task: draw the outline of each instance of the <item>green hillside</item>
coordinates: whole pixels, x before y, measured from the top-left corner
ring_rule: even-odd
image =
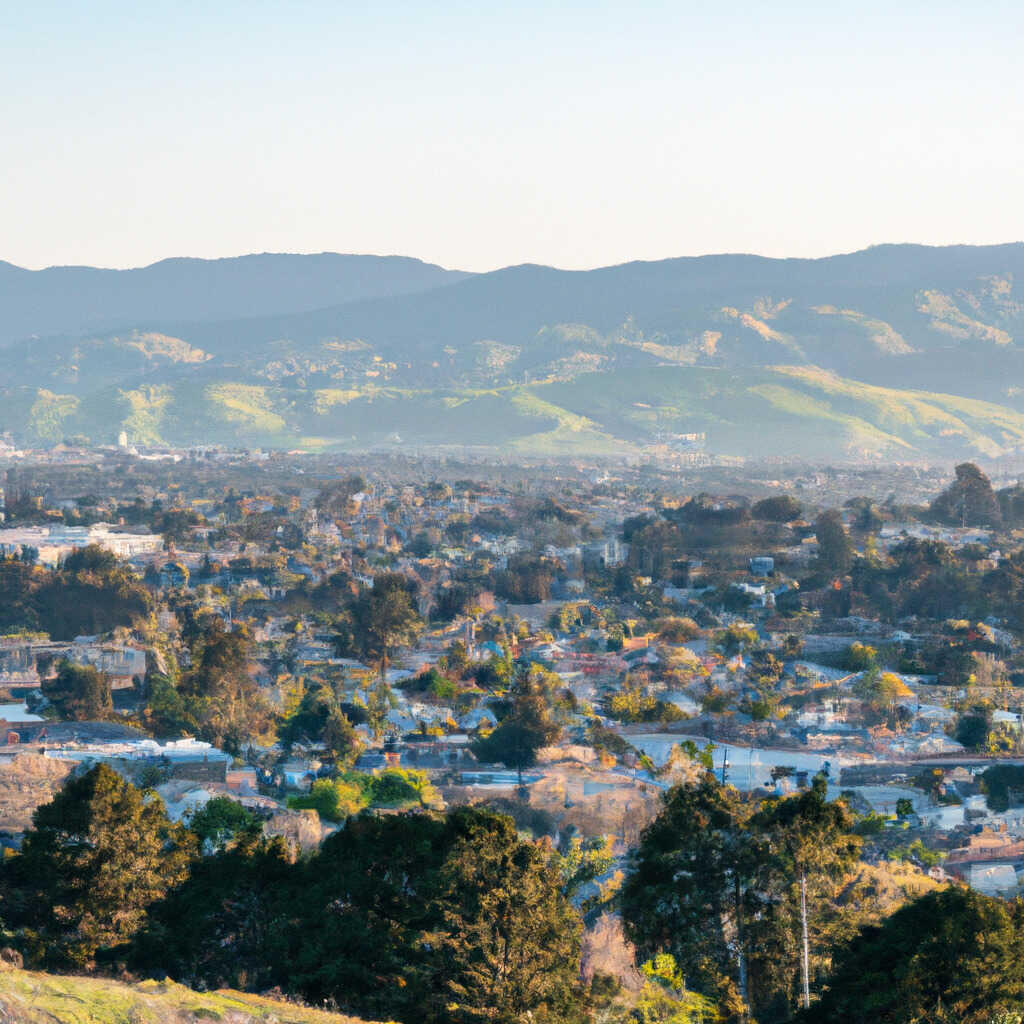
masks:
[[[204,443],[292,449],[464,448],[553,456],[580,454],[622,456],[684,445],[680,435],[705,433],[710,454],[798,457],[827,460],[997,457],[1024,447],[1024,304],[1015,283],[1024,278],[1024,244],[982,247],[885,246],[820,260],[772,260],[748,256],[715,256],[628,264],[579,273],[526,265],[469,277],[406,261],[375,263],[369,292],[349,273],[361,260],[266,260],[162,266],[122,278],[88,274],[65,297],[103,307],[118,286],[116,307],[134,311],[118,330],[95,330],[82,318],[77,332],[40,337],[5,347],[0,385],[0,433],[25,446],[48,446],[70,438],[110,444],[124,431],[135,445]],[[215,294],[214,281],[260,293],[261,302],[310,301],[337,288],[360,299],[334,306],[219,321],[208,304],[203,319],[167,320],[173,293],[139,291],[150,278],[168,286],[171,271],[187,277],[193,300]],[[72,289],[66,274],[29,278],[42,288]],[[330,285],[327,267],[348,273]]]
[[[100,978],[60,976],[21,970],[1,970],[0,975],[0,1021],[22,1024],[166,1024],[196,1024],[220,1021],[232,1024],[360,1024],[355,1018],[296,1006],[284,1002],[226,990],[199,993],[172,982],[145,981],[137,984],[128,984]]]
[[[209,373],[192,375],[165,384],[107,388],[83,396],[19,388],[0,408],[0,428],[31,444],[53,444],[67,437],[84,437],[95,443],[112,443],[122,429],[139,445],[198,443],[316,449],[414,448],[464,446],[539,455],[635,455],[689,433],[706,433],[708,452],[751,457],[778,456],[839,460],[930,457],[994,457],[1024,447],[1024,413],[1005,405],[954,395],[865,384],[814,366],[775,366],[743,370],[664,364],[583,373],[569,379],[489,388],[414,388],[372,384],[345,388],[301,387],[293,381],[233,380]]]

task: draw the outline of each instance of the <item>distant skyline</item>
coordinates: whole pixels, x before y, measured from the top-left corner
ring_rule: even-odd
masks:
[[[572,269],[721,251],[813,258],[889,242],[992,244],[1024,238],[1024,89],[1017,67],[1024,38],[1024,6],[1007,1],[804,4],[595,2],[436,5],[388,0],[372,5],[312,0],[155,6],[108,0],[86,4],[40,0],[6,10],[0,41],[1,260],[36,269],[49,265],[142,266],[174,255],[213,258],[256,252],[349,252],[407,255],[471,272],[531,261]]]

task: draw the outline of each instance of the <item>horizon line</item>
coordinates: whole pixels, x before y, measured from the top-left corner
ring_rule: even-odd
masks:
[[[770,256],[755,252],[737,251],[723,251],[654,258],[631,258],[616,263],[600,264],[579,268],[564,267],[532,261],[499,265],[489,270],[471,271],[406,254],[394,253],[345,252],[337,250],[305,251],[270,251],[238,253],[233,255],[205,257],[184,255],[166,256],[148,263],[124,266],[104,266],[89,264],[50,264],[39,267],[28,267],[0,258],[0,265],[26,273],[37,274],[52,271],[90,271],[120,273],[148,270],[163,264],[179,262],[218,263],[265,257],[344,257],[356,259],[407,260],[470,276],[480,276],[505,270],[529,267],[553,270],[565,273],[583,273],[637,264],[653,264],[684,260],[695,260],[732,257],[758,259],[776,262],[814,262],[856,255],[884,248],[955,249],[996,249],[1024,244],[1024,240],[1018,239],[996,243],[969,243],[957,242],[932,244],[908,241],[875,243],[856,249],[825,253],[817,256]]]

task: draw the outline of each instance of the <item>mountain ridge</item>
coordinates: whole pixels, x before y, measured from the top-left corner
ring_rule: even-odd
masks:
[[[358,263],[370,276],[348,275],[345,302],[299,310],[200,320],[151,314],[123,319],[115,329],[60,333],[3,349],[6,383],[0,383],[0,428],[17,440],[52,444],[61,432],[109,443],[122,428],[139,443],[200,442],[335,447],[416,442],[438,446],[484,444],[569,451],[645,451],[676,435],[707,432],[709,450],[749,456],[782,452],[828,457],[822,440],[828,438],[837,458],[989,456],[1024,451],[1019,418],[1024,409],[1024,306],[1016,283],[1024,278],[1024,243],[994,246],[887,245],[816,259],[730,254],[627,263],[578,272],[527,263],[482,274],[452,272],[413,261],[414,282],[402,262]],[[225,263],[237,277],[261,265],[256,256]],[[632,391],[637,380],[654,393],[669,386],[660,405]],[[187,261],[190,274],[211,274],[209,262]],[[274,290],[249,285],[263,303],[276,301]],[[289,274],[316,265],[315,258],[288,262]],[[315,277],[305,294],[322,294],[323,279]],[[281,265],[270,255],[263,269],[279,275]],[[382,295],[372,290],[401,284],[406,290]],[[745,424],[745,407],[763,417]],[[331,274],[343,264],[325,256]]]
[[[296,312],[441,285],[463,279],[467,274],[405,256],[381,256],[324,252],[317,254],[264,253],[207,260],[193,257],[172,257],[138,268],[117,269],[82,266],[52,266],[35,271],[0,262],[0,300],[4,311],[0,321],[0,347],[33,337],[64,334],[75,336],[94,330],[118,330],[131,321],[178,317],[187,309],[186,319],[200,321],[241,316],[255,306],[261,314]]]

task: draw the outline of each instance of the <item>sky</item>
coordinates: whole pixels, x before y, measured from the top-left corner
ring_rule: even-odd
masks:
[[[0,5],[0,259],[31,268],[72,263],[129,268],[172,256],[218,257],[265,251],[398,253],[474,272],[527,261],[574,268],[715,252],[752,252],[772,256],[820,256],[886,242],[989,244],[1024,239],[1024,4],[991,0],[760,2],[464,2],[193,0],[37,0]]]

